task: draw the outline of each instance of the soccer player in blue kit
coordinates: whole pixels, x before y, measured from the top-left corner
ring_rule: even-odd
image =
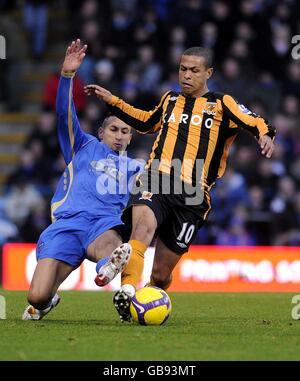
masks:
[[[57,291],[61,284],[82,262],[86,258],[97,263],[97,271],[105,262],[114,269],[115,274],[121,272],[129,260],[131,252],[128,244],[121,244],[125,226],[121,220],[121,211],[126,207],[129,197],[130,183],[134,181],[135,176],[141,169],[142,165],[139,161],[128,158],[124,152],[130,142],[132,136],[130,127],[115,116],[109,115],[104,121],[98,132],[98,136],[101,140],[81,130],[73,101],[72,88],[72,79],[84,59],[87,46],[82,46],[81,41],[77,39],[71,43],[66,52],[57,93],[57,101],[58,135],[61,148],[67,166],[59,182],[51,203],[51,214],[53,223],[42,232],[37,244],[37,265],[32,279],[28,296],[29,303],[22,316],[22,320],[39,320],[61,301]],[[113,250],[120,245],[121,249]],[[106,256],[113,251],[112,255]]]

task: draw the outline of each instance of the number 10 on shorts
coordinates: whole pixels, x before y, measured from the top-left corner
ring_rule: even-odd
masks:
[[[195,226],[194,225],[190,225],[190,226],[187,230],[188,223],[186,222],[184,223],[183,224],[182,229],[180,233],[177,238],[178,241],[182,241],[184,238],[184,242],[187,244],[188,244],[192,237],[195,230]]]

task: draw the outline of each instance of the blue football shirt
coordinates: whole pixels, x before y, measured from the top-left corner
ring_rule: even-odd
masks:
[[[62,76],[59,83],[57,95],[56,108],[58,121],[57,126],[60,146],[67,165],[65,170],[59,181],[56,191],[51,202],[51,212],[52,220],[64,217],[68,217],[83,213],[94,216],[119,215],[126,206],[129,198],[129,194],[137,173],[142,171],[145,163],[127,157],[126,152],[122,153],[116,152],[93,136],[84,132],[80,127],[73,100],[72,85],[72,78]]]

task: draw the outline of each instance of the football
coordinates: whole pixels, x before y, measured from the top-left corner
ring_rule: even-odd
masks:
[[[153,286],[149,286],[141,288],[137,291],[135,295],[132,299],[130,306],[130,312],[134,321],[142,325],[161,325],[166,322],[170,314],[172,306],[171,305],[171,301],[167,293],[163,290],[157,287]]]

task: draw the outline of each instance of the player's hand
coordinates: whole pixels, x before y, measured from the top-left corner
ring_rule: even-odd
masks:
[[[75,41],[72,41],[71,45],[67,48],[65,57],[62,69],[63,72],[75,72],[80,66],[85,56],[85,53],[87,49],[87,45],[82,46],[80,38]]]
[[[106,89],[97,85],[92,84],[84,87],[84,90],[87,95],[92,95],[92,94],[96,95],[99,99],[107,103],[111,103],[113,95]]]
[[[261,150],[262,155],[266,156],[267,158],[271,158],[272,155],[275,147],[273,141],[268,135],[265,135],[261,137],[258,142],[262,151]]]

